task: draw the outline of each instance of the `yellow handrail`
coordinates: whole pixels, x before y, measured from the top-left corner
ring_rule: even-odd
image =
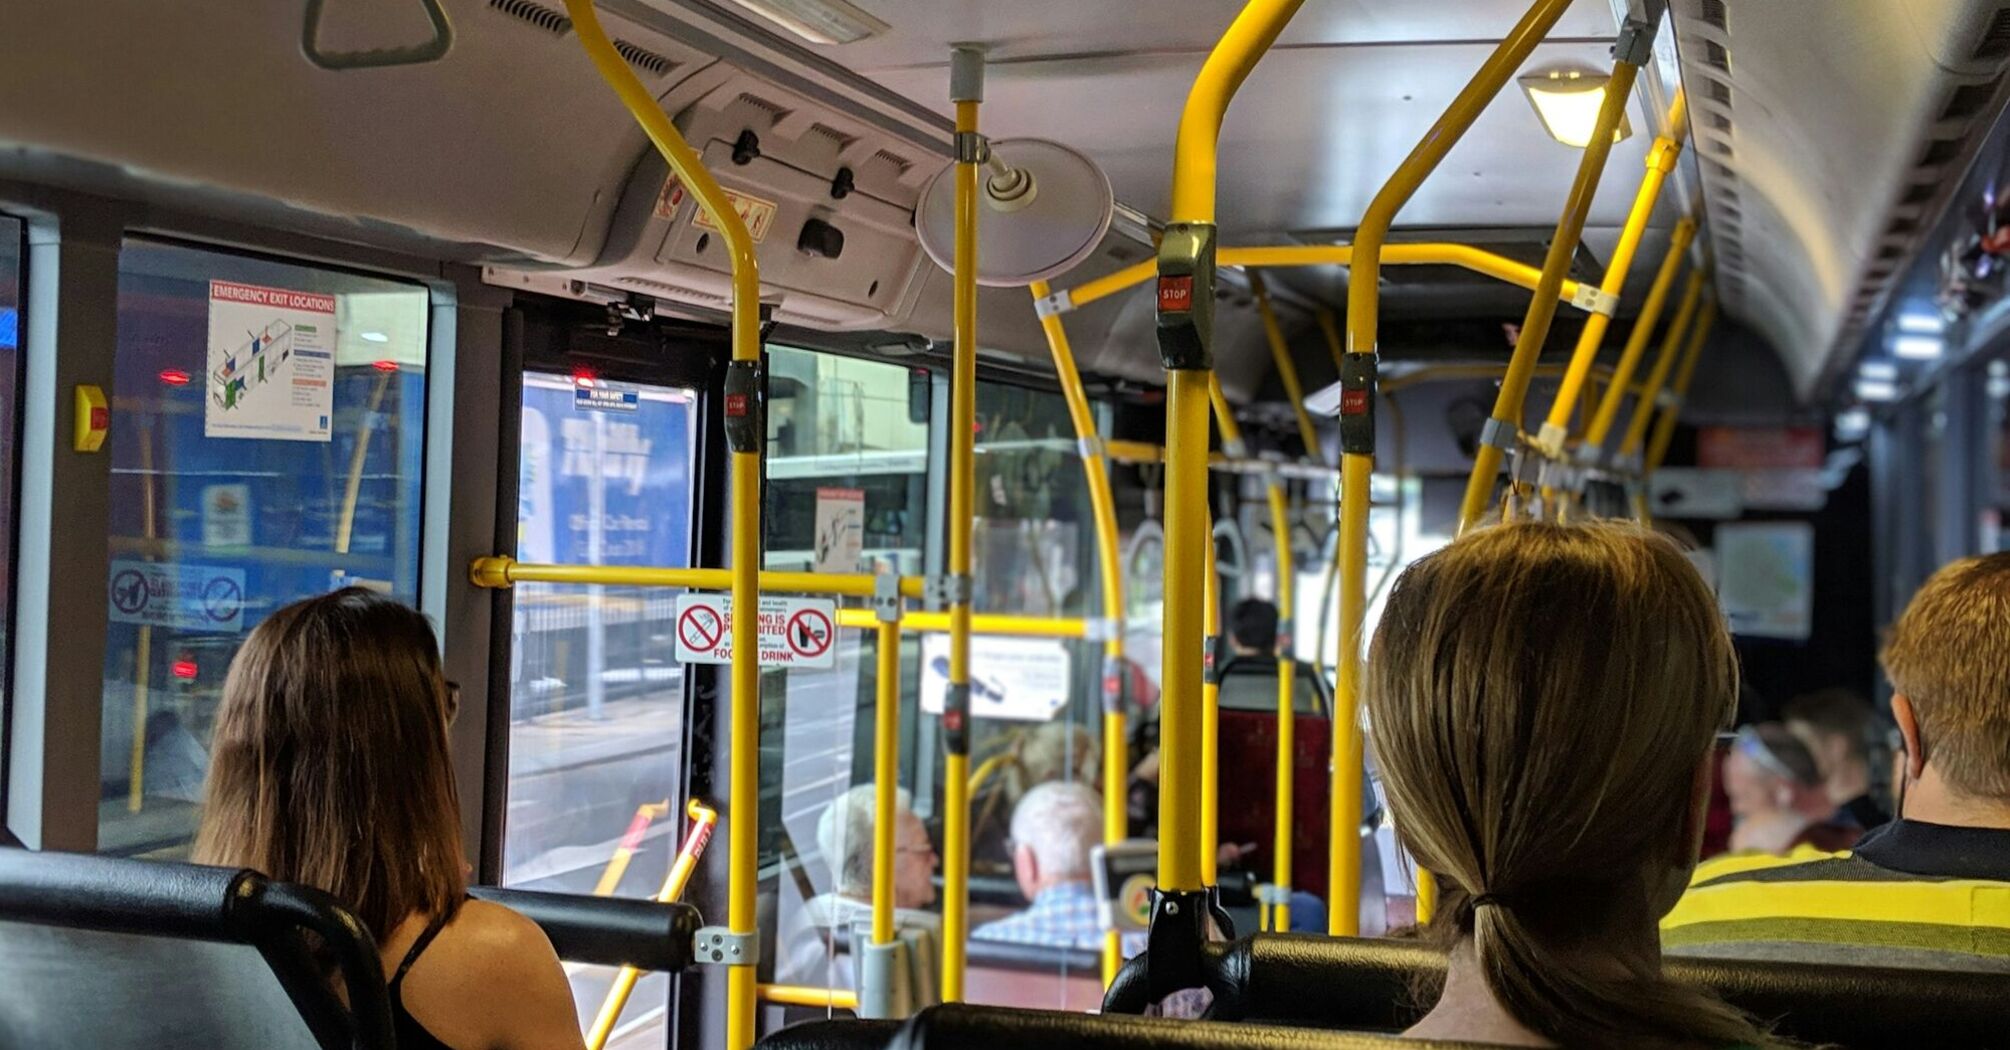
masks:
[[[1617,454],[1623,460],[1640,449],[1646,435],[1648,423],[1660,398],[1660,393],[1678,356],[1675,350],[1676,332],[1672,330],[1646,383],[1649,392],[1639,402]],[[1715,298],[1706,294],[1688,333],[1690,350],[1685,350],[1684,355],[1698,354],[1715,320],[1717,307]]]
[[[1684,218],[1675,228],[1667,252],[1614,368],[1614,382],[1607,387],[1584,433],[1583,442],[1586,450],[1597,450],[1603,447],[1620,410],[1626,391],[1624,384],[1631,381],[1666,303],[1676,275],[1696,231],[1694,221]]]
[[[765,425],[761,424],[759,303],[760,281],[754,242],[737,210],[603,31],[592,0],[564,0],[576,34],[604,80],[612,88],[720,235],[732,271],[731,352],[725,403],[730,451],[732,537],[730,545],[731,590],[736,608],[757,608],[762,540],[760,490]],[[730,670],[729,886],[726,924],[732,932],[752,937],[756,931],[759,716],[758,616],[735,616],[732,631],[735,657]],[[727,1050],[744,1050],[753,1043],[755,1021],[754,960],[728,967],[726,1035]]]
[[[711,836],[718,819],[717,811],[695,798],[687,801],[686,812],[692,824],[655,899],[659,903],[670,903],[679,900]],[[618,972],[586,1037],[587,1050],[603,1050],[642,972],[634,966],[623,966]]]
[[[1555,313],[1553,298],[1545,289],[1561,282],[1575,252],[1616,131],[1628,105],[1639,66],[1622,58],[1616,60],[1605,88],[1605,97],[1545,257],[1543,287],[1538,289],[1527,310],[1487,428],[1502,437],[1480,442],[1464,498],[1458,528],[1461,533],[1475,526],[1489,507],[1504,453],[1503,445],[1519,432],[1527,389]]]
[[[969,712],[976,360],[978,169],[985,149],[977,125],[982,93],[983,55],[972,49],[957,48],[952,57],[951,92],[958,146],[954,174],[953,343],[951,373],[948,576],[954,582],[948,608],[950,620],[949,686],[942,719],[945,753],[943,938],[941,992],[944,1002],[961,1001],[964,995],[968,894],[970,800],[969,795]]]
[[[774,984],[761,984],[756,988],[759,1000],[778,1005],[831,1009],[858,1010],[857,992],[846,989],[797,986]]]
[[[1698,317],[1707,294],[1708,274],[1701,267],[1691,272],[1685,286],[1680,304],[1669,326],[1663,334],[1651,369],[1635,402],[1625,430],[1621,434],[1620,448],[1615,452],[1615,459],[1623,459],[1639,442],[1635,429],[1644,429],[1646,420],[1654,414],[1654,403],[1674,361],[1678,356],[1684,340]]]
[[[896,861],[899,709],[901,697],[900,610],[897,606],[877,611],[874,756],[875,783],[871,937],[874,946],[892,945],[895,934],[894,874]]]
[[[1684,144],[1686,128],[1686,100],[1679,87],[1668,113],[1669,134],[1657,137],[1648,152],[1644,173],[1600,286],[1600,291],[1616,300],[1620,295],[1668,174],[1675,168]],[[1597,357],[1612,317],[1607,313],[1595,313],[1586,320],[1546,420],[1537,437],[1537,446],[1550,458],[1561,455],[1580,392]],[[1675,238],[1686,246],[1685,224],[1692,235],[1694,223],[1685,217],[1677,226]],[[1630,369],[1621,360],[1620,375],[1630,376]],[[1680,251],[1671,246],[1670,253],[1679,257]]]
[[[733,582],[730,570],[690,567],[607,566],[524,563],[504,555],[478,557],[470,566],[470,580],[475,586],[488,589],[507,589],[517,583],[588,584],[718,590],[728,589]],[[877,576],[862,573],[848,574],[760,570],[756,576],[759,592],[774,594],[808,594],[869,598],[877,594]],[[921,599],[924,581],[919,577],[899,577],[899,587],[902,598]]]
[[[1103,695],[1103,774],[1104,842],[1111,846],[1128,838],[1128,718],[1123,703],[1125,677],[1123,625],[1126,619],[1119,548],[1118,524],[1103,443],[1082,383],[1061,315],[1047,312],[1040,319],[1078,442],[1096,537],[1101,599],[1107,635],[1104,640]],[[1106,986],[1113,981],[1122,963],[1121,936],[1113,929],[1104,935],[1102,977]],[[1028,287],[1036,302],[1051,294],[1048,282],[1039,280]]]
[[[1288,344],[1267,293],[1267,289],[1260,275],[1252,272],[1250,279],[1257,307],[1273,362],[1294,414],[1305,456],[1311,459],[1323,459],[1315,426],[1305,407],[1305,396],[1295,365],[1291,358]]]
[[[1043,617],[1012,614],[972,613],[970,629],[973,635],[1077,639],[1091,636],[1091,621],[1068,617]],[[905,632],[943,634],[950,632],[951,618],[947,612],[908,611],[903,614],[899,626]],[[874,611],[867,608],[844,608],[837,611],[837,626],[849,628],[877,628],[880,624]]]
[[[1203,585],[1203,625],[1208,634],[1202,689],[1200,745],[1201,757],[1199,856],[1202,886],[1218,885],[1219,842],[1219,677],[1226,646],[1220,608],[1219,577],[1214,544],[1211,539],[1206,546]]]
[[[1691,340],[1685,351],[1672,388],[1674,398],[1661,412],[1656,422],[1648,452],[1643,461],[1641,473],[1643,481],[1659,468],[1667,452],[1680,411],[1689,390],[1709,332],[1715,318],[1714,307],[1698,326],[1698,332]]]
[[[1470,245],[1440,242],[1386,244],[1380,250],[1380,265],[1452,265],[1534,291],[1540,282],[1540,269]],[[1217,265],[1245,269],[1352,265],[1355,246],[1348,244],[1295,245],[1222,247],[1217,252]],[[1156,261],[1146,260],[1063,291],[1064,300],[1057,305],[1062,312],[1076,309],[1149,281],[1155,274]],[[1598,295],[1598,290],[1567,279],[1556,290],[1558,301],[1582,309],[1609,312],[1610,307]]]
[[[1362,406],[1371,406],[1379,320],[1379,278],[1386,237],[1396,215],[1568,8],[1571,0],[1537,0],[1376,194],[1356,231],[1348,297],[1348,351],[1359,374],[1355,388]],[[1362,633],[1366,609],[1366,534],[1374,439],[1371,414],[1361,435],[1350,435],[1346,421],[1342,421],[1343,479],[1341,503],[1342,543],[1348,553],[1342,559],[1339,685],[1335,715],[1335,726],[1353,726],[1358,719]],[[1360,867],[1358,834],[1342,834],[1332,838],[1334,873]],[[1355,771],[1343,767],[1344,733],[1335,732],[1333,761],[1336,782],[1355,779]],[[1348,820],[1348,827],[1359,828],[1361,813],[1340,813],[1336,803],[1334,821]],[[1330,923],[1338,925],[1343,908],[1329,907]],[[1420,886],[1419,919],[1429,919],[1423,904],[1424,888]],[[1419,869],[1420,883],[1429,876]]]
[[[1289,929],[1289,890],[1292,883],[1292,847],[1294,840],[1295,709],[1293,704],[1296,672],[1287,632],[1281,631],[1276,663],[1276,755],[1274,772],[1273,841],[1274,858],[1272,884],[1278,889],[1277,897],[1262,909],[1271,929],[1282,931]],[[1266,480],[1266,497],[1273,537],[1277,603],[1282,623],[1288,625],[1293,611],[1295,570],[1291,548],[1290,521],[1283,486],[1274,479]],[[1210,398],[1225,449],[1238,450],[1244,445],[1241,433],[1216,376],[1209,374]]]

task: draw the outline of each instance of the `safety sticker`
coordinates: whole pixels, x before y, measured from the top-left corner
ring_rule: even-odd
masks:
[[[173,628],[179,630],[236,634],[242,630],[245,595],[245,573],[239,569],[172,563],[157,563],[121,560],[110,563],[108,618],[113,622]]]
[[[778,211],[778,205],[774,202],[722,188],[723,192],[748,229],[750,237],[757,244],[764,240]],[[675,219],[678,209],[689,195],[675,173],[667,177],[658,195],[654,209],[654,217],[667,221]],[[701,207],[694,207],[692,219],[693,226],[708,230],[718,229]]]
[[[828,669],[836,667],[836,606],[831,600],[770,597],[762,597],[759,608],[759,661],[762,666],[791,668]],[[691,592],[678,598],[675,628],[675,657],[682,663],[728,664],[732,658],[732,601],[729,595]]]

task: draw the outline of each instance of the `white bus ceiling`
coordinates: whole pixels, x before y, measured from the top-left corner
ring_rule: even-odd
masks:
[[[420,67],[328,73],[302,60],[297,3],[79,2],[0,5],[0,176],[454,260],[662,295],[667,307],[702,314],[715,290],[698,255],[678,258],[636,201],[652,178],[643,137],[598,81],[550,0],[448,0],[458,37],[445,60]],[[1675,0],[1630,115],[1634,134],[1613,151],[1585,235],[1579,275],[1595,278],[1610,252],[1678,70],[1689,86],[1695,136],[1636,263],[1621,315],[1634,311],[1674,222],[1699,189],[1727,315],[1770,341],[1798,399],[1819,402],[1844,369],[1998,112],[2010,37],[2010,3],[1985,0]],[[1122,206],[1149,218],[1164,216],[1176,117],[1196,69],[1239,5],[1223,0],[861,0],[890,29],[852,45],[812,46],[725,0],[603,0],[606,21],[688,133],[728,147],[749,97],[769,103],[776,155],[824,141],[831,162],[852,165],[875,216],[843,266],[873,275],[872,288],[820,300],[806,293],[837,261],[804,260],[787,225],[761,247],[785,320],[823,328],[949,334],[949,281],[883,220],[912,206],[921,181],[947,158],[947,49],[970,42],[991,50],[984,128],[995,137],[1038,136],[1077,146],[1106,168]],[[1344,239],[1378,186],[1527,5],[1521,0],[1311,0],[1238,97],[1222,134],[1221,223],[1229,244]],[[1499,98],[1400,215],[1397,236],[1487,240],[1526,258],[1549,234],[1580,153],[1549,138],[1519,91]],[[1151,382],[1160,375],[1144,299],[1127,294],[1070,316],[1085,370]],[[1516,320],[1525,297],[1451,275],[1387,273],[1387,316]],[[328,5],[326,43],[338,49],[412,42],[427,32],[418,4],[404,0],[346,0]],[[1605,69],[1621,0],[1578,0],[1527,67]],[[1047,352],[1025,294],[985,290],[981,334],[987,348],[1044,361]],[[1308,308],[1344,299],[1342,271],[1280,273],[1274,280],[1307,361],[1324,360]],[[1249,310],[1225,313],[1219,361],[1230,393],[1248,400],[1270,368]],[[1146,257],[1137,223],[1119,221],[1098,253],[1062,286]]]

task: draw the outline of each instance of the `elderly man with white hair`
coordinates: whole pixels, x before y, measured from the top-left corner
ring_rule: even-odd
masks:
[[[1096,790],[1077,782],[1048,782],[1027,792],[1014,809],[1010,828],[1015,878],[1031,906],[1023,912],[980,926],[971,933],[974,939],[1098,950],[1104,936],[1092,883],[1091,852],[1102,838],[1102,802]]]

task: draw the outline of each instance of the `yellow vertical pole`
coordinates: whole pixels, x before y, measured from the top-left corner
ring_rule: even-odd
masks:
[[[130,752],[128,810],[132,813],[141,813],[144,803],[146,724],[149,716],[152,657],[152,625],[143,624],[138,627],[134,669],[133,738]],[[142,500],[142,535],[149,540],[158,539],[157,502],[153,447],[153,428],[150,414],[142,413],[139,427]],[[156,556],[150,549],[147,557]]]
[[[1249,0],[1204,63],[1184,106],[1177,136],[1170,223],[1162,240],[1158,260],[1157,310],[1159,345],[1167,371],[1166,526],[1161,720],[1159,906],[1153,917],[1202,932],[1200,849],[1201,709],[1205,566],[1212,539],[1208,516],[1209,378],[1212,368],[1216,177],[1220,124],[1233,95],[1303,0]]]
[[[1335,723],[1358,723],[1361,644],[1366,608],[1366,538],[1375,441],[1373,412],[1379,316],[1379,274],[1385,239],[1395,216],[1567,9],[1571,0],[1537,0],[1372,199],[1354,235],[1349,277],[1346,356],[1343,360],[1341,542],[1346,551],[1341,568],[1340,671]],[[1334,821],[1357,829],[1361,819],[1357,787],[1345,787],[1360,776],[1359,765],[1343,769],[1343,733],[1334,733]],[[1359,871],[1359,837],[1354,833],[1332,836],[1333,871]],[[1354,793],[1352,813],[1341,812],[1348,800],[1343,792]],[[1419,919],[1428,920],[1420,885]],[[1329,915],[1344,910],[1337,897]],[[1555,296],[1554,285],[1536,294]]]
[[[1688,392],[1710,329],[1715,321],[1714,305],[1698,325],[1685,351],[1672,388],[1673,396],[1671,403],[1662,409],[1655,425],[1652,438],[1642,465],[1642,482],[1660,466],[1667,452],[1680,411]]]
[[[1294,413],[1300,436],[1307,457],[1314,460],[1322,460],[1316,429],[1304,404],[1304,392],[1284,335],[1259,272],[1251,270],[1248,274],[1272,359]],[[1290,610],[1286,609],[1284,615],[1289,616]]]
[[[738,612],[731,622],[728,867],[730,871],[726,923],[729,931],[751,943],[755,940],[758,851],[760,676],[758,657],[759,573],[762,549],[760,491],[765,434],[759,312],[760,277],[753,241],[732,203],[607,37],[590,0],[564,0],[581,46],[721,236],[732,269],[731,356],[724,384],[724,411],[729,458],[732,537],[730,543],[732,608]],[[753,1044],[755,1024],[755,957],[727,967],[727,1050],[743,1050]]]
[[[956,111],[955,224],[949,516],[950,644],[949,682],[943,717],[945,749],[944,884],[941,994],[945,1002],[960,1001],[964,996],[969,860],[970,641],[973,556],[976,309],[978,170],[989,152],[978,130],[978,111],[982,96],[983,58],[975,49],[959,48],[952,53],[951,97]]]
[[[1628,20],[1598,116],[1546,255],[1542,277],[1524,318],[1489,421],[1484,431],[1462,505],[1458,528],[1461,533],[1473,527],[1488,510],[1505,448],[1511,448],[1520,428],[1527,389],[1557,308],[1556,293],[1565,277],[1612,145],[1612,137],[1623,117],[1651,30],[1640,23]],[[1642,43],[1629,50],[1628,34]]]
[[[1624,458],[1640,440],[1633,436],[1637,424],[1644,428],[1644,420],[1654,415],[1654,401],[1683,345],[1683,340],[1693,331],[1706,297],[1708,277],[1706,271],[1699,267],[1691,272],[1684,289],[1680,305],[1663,335],[1652,367],[1643,381],[1640,394],[1636,398],[1626,427],[1621,433],[1621,446],[1616,455]],[[1590,443],[1588,433],[1586,447],[1588,451],[1597,448]],[[1606,435],[1600,434],[1601,446]]]
[[[1339,592],[1340,632],[1338,641],[1336,705],[1332,715],[1332,753],[1329,761],[1332,798],[1329,808],[1328,933],[1334,936],[1355,936],[1359,934],[1360,862],[1360,829],[1366,804],[1362,796],[1364,744],[1358,711],[1361,673],[1361,626],[1365,621],[1367,596],[1364,575],[1360,585],[1350,587],[1344,578]],[[1338,560],[1344,571],[1357,566],[1365,573],[1367,529],[1373,462],[1371,455],[1343,455],[1342,486],[1347,495],[1341,500]]]
[[[1290,520],[1283,486],[1274,475],[1266,480],[1266,496],[1273,536],[1276,593],[1280,622],[1276,685],[1276,752],[1274,774],[1273,897],[1263,909],[1272,929],[1284,930],[1289,928],[1289,893],[1292,882],[1292,845],[1294,838],[1295,711],[1294,706],[1295,668],[1289,630],[1294,607],[1295,571],[1291,549]],[[1224,452],[1232,458],[1244,458],[1247,447],[1216,377],[1209,373],[1210,398],[1223,439]],[[1208,547],[1212,550],[1211,528]]]
[[[1667,253],[1615,366],[1612,376],[1585,431],[1583,446],[1587,453],[1594,455],[1602,448],[1618,415],[1623,401],[1668,298],[1676,275],[1697,228],[1692,220],[1684,217],[1674,230]],[[1697,271],[1683,297],[1681,311],[1693,309],[1694,304],[1690,294],[1701,274]]]
[[[1335,316],[1331,310],[1321,308],[1316,315],[1316,319],[1337,370],[1342,366],[1344,351]]]
[[[1218,884],[1219,834],[1219,677],[1226,646],[1220,608],[1219,577],[1210,521],[1209,541],[1206,546],[1203,585],[1203,621],[1208,637],[1203,669],[1201,733],[1201,759],[1199,859],[1202,885],[1211,887]]]
[[[1660,352],[1653,370],[1644,382],[1643,390],[1617,454],[1622,461],[1640,449],[1668,378],[1678,355],[1675,346],[1680,334],[1688,334],[1689,343],[1680,356],[1689,357],[1698,356],[1716,318],[1717,305],[1714,298],[1706,294],[1687,333],[1671,331]]]
[[[1128,838],[1128,781],[1129,759],[1127,715],[1124,705],[1124,684],[1129,672],[1124,662],[1124,628],[1126,620],[1114,498],[1099,430],[1083,387],[1060,313],[1042,311],[1040,318],[1078,443],[1095,531],[1105,624],[1103,680],[1103,792],[1105,844],[1117,844]],[[1107,987],[1122,964],[1121,936],[1114,929],[1105,933],[1103,952],[1103,979]],[[1037,305],[1052,291],[1045,280],[1028,286]]]
[[[876,656],[874,760],[875,777],[874,860],[872,891],[872,944],[881,946],[893,943],[895,931],[894,873],[896,864],[899,707],[900,697],[900,622],[897,596],[890,608],[883,608],[876,629]]]
[[[1599,352],[1638,249],[1666,179],[1678,161],[1686,133],[1686,96],[1678,89],[1668,115],[1670,133],[1656,138],[1646,157],[1646,168],[1600,286],[1606,309],[1596,310],[1587,318],[1548,415],[1537,436],[1537,446],[1552,459],[1562,454],[1580,387],[1585,383]],[[1616,373],[1614,384],[1624,387],[1627,373]],[[1676,237],[1686,244],[1682,224],[1677,224]],[[1680,250],[1671,246],[1670,254],[1679,258]],[[1693,221],[1683,220],[1693,234]]]

